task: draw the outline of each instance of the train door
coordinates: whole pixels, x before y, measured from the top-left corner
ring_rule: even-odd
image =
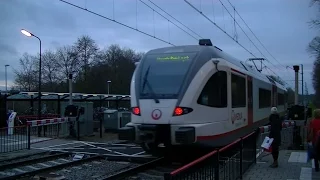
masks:
[[[248,117],[247,108],[247,93],[246,88],[247,90],[247,84],[246,75],[238,70],[232,69],[231,78],[231,122],[234,129],[246,126],[247,124],[247,115]]]
[[[248,111],[248,125],[254,124],[253,123],[253,95],[252,78],[251,76],[247,76],[247,92],[249,93],[247,93]]]

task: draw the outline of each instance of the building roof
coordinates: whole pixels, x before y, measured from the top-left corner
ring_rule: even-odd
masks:
[[[91,94],[77,93],[73,93],[72,95],[72,99],[78,101],[97,101],[101,100],[120,101],[126,101],[130,100],[130,95],[126,95],[108,94]],[[11,95],[7,97],[7,100],[11,101],[20,100],[25,100],[25,101],[34,99],[34,100],[38,99],[38,92],[19,92],[21,93]],[[65,101],[69,100],[69,93],[62,93],[46,92],[42,92],[41,100],[45,101],[47,100],[51,100],[58,101],[59,99]]]

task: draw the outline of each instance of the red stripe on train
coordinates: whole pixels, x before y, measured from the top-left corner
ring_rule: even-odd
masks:
[[[235,69],[231,68],[231,70],[240,74],[245,75],[247,74],[242,73],[242,72]]]
[[[248,127],[249,126],[251,126],[259,122],[260,122],[262,121],[258,121],[256,122],[252,123],[254,124],[244,126],[244,127],[239,128],[228,132],[216,135],[206,136],[197,136],[197,140],[211,140],[220,138],[228,135],[233,134]]]

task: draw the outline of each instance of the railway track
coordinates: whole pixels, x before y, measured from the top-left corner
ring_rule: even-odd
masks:
[[[142,164],[136,166],[119,172],[111,175],[105,176],[100,177],[99,180],[131,180],[135,179],[144,180],[160,180],[164,179],[164,174],[172,171],[182,166],[181,164],[176,164],[172,163],[163,157],[161,157],[146,163]]]
[[[69,153],[53,153],[55,154],[44,155],[36,158],[30,159],[16,159],[12,162],[10,162],[0,165],[0,180],[5,179],[16,179],[30,177],[40,173],[53,170],[86,162],[87,161],[92,161],[96,159],[103,158],[100,156],[86,156],[81,159],[72,158],[71,154]]]
[[[136,179],[143,180],[160,180],[164,179],[164,174],[169,173],[198,158],[200,154],[194,155],[192,158],[191,155],[182,157],[180,153],[169,157],[148,158],[136,157],[112,157],[97,155],[84,155],[84,157],[75,160],[71,153],[61,152],[52,152],[50,153],[42,153],[0,162],[0,179],[28,179],[36,177],[39,179],[45,179],[51,176],[56,176],[56,179],[64,179],[73,180],[86,179],[103,180],[108,179],[112,180],[116,179],[123,180],[132,180]],[[236,168],[228,164],[229,167],[223,167],[224,163],[220,162],[222,166],[224,170]],[[227,153],[221,153],[226,157],[231,157],[232,151]]]

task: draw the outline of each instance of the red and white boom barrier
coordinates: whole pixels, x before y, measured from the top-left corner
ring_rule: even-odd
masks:
[[[27,125],[30,125],[32,127],[37,126],[41,126],[53,124],[58,124],[66,122],[69,120],[70,121],[74,121],[76,117],[64,117],[62,118],[57,118],[49,119],[35,120],[27,121]]]
[[[294,127],[295,123],[294,121],[287,121],[282,123],[282,128],[285,128]],[[271,127],[271,125],[267,125],[269,126],[263,126],[259,127],[260,131],[260,133],[266,133],[270,131]]]

